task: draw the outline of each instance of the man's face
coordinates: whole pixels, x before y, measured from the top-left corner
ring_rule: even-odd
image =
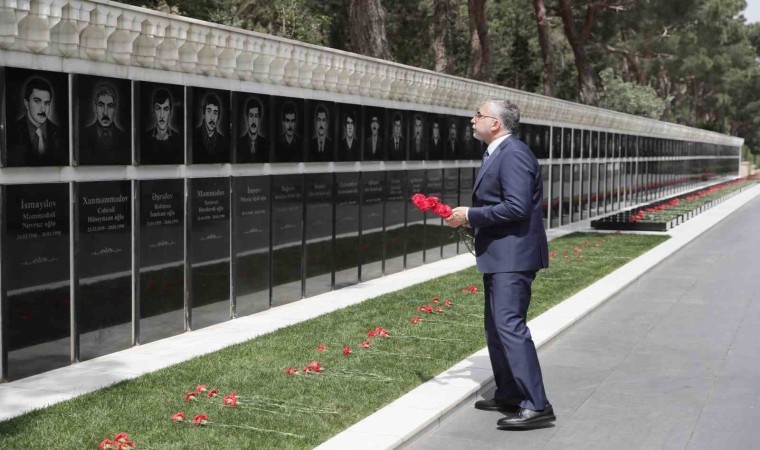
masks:
[[[29,117],[39,126],[43,125],[46,121],[50,109],[51,97],[51,93],[48,91],[33,89],[28,99],[23,100],[27,109]]]
[[[371,118],[370,129],[371,127],[371,132],[373,136],[377,136],[379,128],[379,122],[378,117],[374,116]]]
[[[284,126],[286,136],[290,139],[294,136],[294,133],[296,121],[296,113],[285,113],[283,120],[283,128]]]
[[[204,110],[204,117],[207,130],[210,133],[215,132],[219,116],[219,108],[217,105],[207,104]]]
[[[401,120],[396,120],[398,121],[394,121],[393,130],[393,136],[395,139],[400,138],[401,134]]]
[[[421,138],[422,134],[422,120],[419,118],[415,118],[414,129],[414,135],[416,139],[417,139]]]
[[[170,102],[168,98],[162,104],[154,103],[154,113],[156,117],[156,123],[159,130],[164,131],[168,128],[170,120],[171,112]]]
[[[317,133],[318,137],[322,138],[326,135],[327,127],[327,116],[326,112],[321,111],[317,113],[316,121],[316,125]]]
[[[491,117],[482,117],[479,119],[477,113],[471,120],[474,138],[487,143],[490,143],[490,136],[493,134],[491,130],[495,123]],[[487,104],[483,104],[477,111],[483,116],[494,116]]]
[[[440,132],[439,125],[436,121],[433,125],[432,131],[433,137],[436,141],[437,140],[440,138]]]
[[[108,127],[112,125],[115,117],[116,105],[114,98],[110,95],[104,94],[97,97],[95,105],[96,115],[98,123],[103,127]]]
[[[347,117],[346,120],[346,135],[347,137],[352,139],[354,135],[355,127],[354,121],[351,117]]]
[[[453,121],[450,125],[450,127],[449,132],[450,130],[449,136],[450,140],[456,140],[457,131],[456,128],[456,123],[454,122]]]
[[[257,133],[260,121],[260,111],[258,106],[254,106],[248,110],[247,117],[247,121],[249,129],[250,134],[255,136]]]

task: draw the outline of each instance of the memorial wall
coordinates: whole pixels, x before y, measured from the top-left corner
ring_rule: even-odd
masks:
[[[467,205],[484,147],[473,139],[469,122],[479,103],[488,98],[508,98],[520,106],[524,120],[518,133],[539,158],[543,173],[545,226],[557,227],[688,189],[708,180],[736,176],[742,139],[567,102],[315,46],[110,2],[2,1],[0,9],[0,85],[0,377],[13,380],[249,314],[466,252],[439,217],[417,211],[408,200],[416,191],[438,196],[451,205]]]

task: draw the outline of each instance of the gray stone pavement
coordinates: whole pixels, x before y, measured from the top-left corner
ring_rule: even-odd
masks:
[[[475,410],[469,402],[450,415],[435,430],[416,438],[410,447],[417,450],[434,449],[751,449],[760,448],[760,230],[760,197],[757,197],[664,261],[540,349],[539,354],[548,394],[558,418],[554,427],[528,431],[504,431],[494,426],[502,413]]]

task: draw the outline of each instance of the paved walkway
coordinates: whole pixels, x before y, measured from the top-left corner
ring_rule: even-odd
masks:
[[[548,393],[558,417],[555,427],[525,432],[501,431],[494,428],[500,413],[474,410],[472,400],[449,416],[435,429],[417,438],[410,446],[415,449],[643,449],[760,449],[760,283],[758,258],[760,247],[760,198],[755,198],[614,296],[607,302],[540,349],[539,353]]]

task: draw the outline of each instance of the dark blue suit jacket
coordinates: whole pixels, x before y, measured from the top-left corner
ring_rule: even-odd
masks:
[[[475,232],[476,263],[480,272],[487,273],[530,271],[548,267],[548,249],[541,206],[543,194],[542,174],[537,159],[528,147],[513,135],[509,135],[494,151],[480,170],[473,188],[472,205],[468,212],[468,219]]]

